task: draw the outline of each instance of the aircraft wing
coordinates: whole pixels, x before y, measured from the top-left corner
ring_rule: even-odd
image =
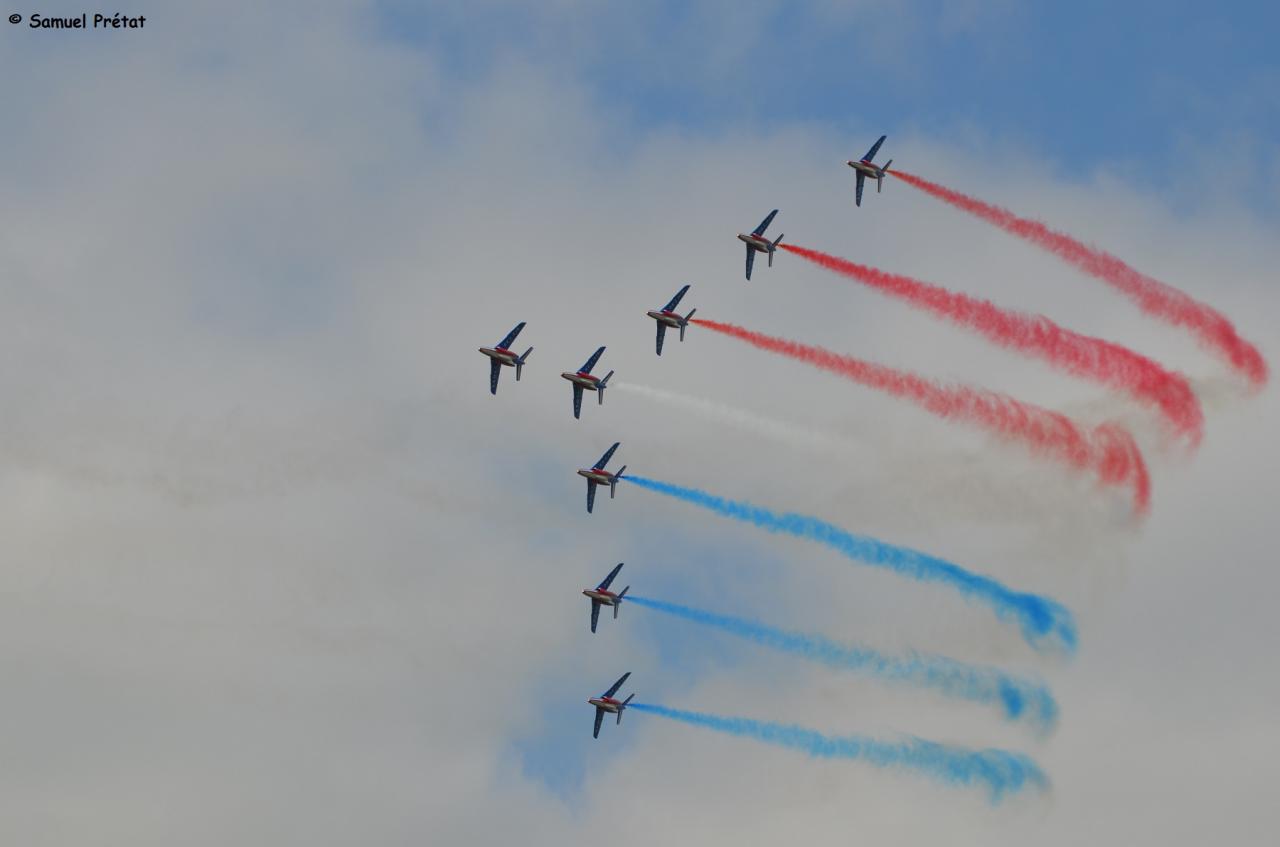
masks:
[[[615,442],[602,456],[593,467],[594,470],[599,470],[603,469],[619,446],[620,446],[620,442]]]
[[[601,697],[612,697],[621,687],[625,682],[631,673],[626,671]]]
[[[595,633],[596,631],[598,620],[601,603],[598,601],[593,599],[591,609],[591,632]]]
[[[580,413],[583,395],[583,387],[575,382],[572,386],[573,392],[573,408],[575,420],[580,417]]]
[[[776,209],[769,213],[763,221],[753,231],[754,235],[759,236],[763,234],[778,212],[778,210]]]
[[[596,492],[597,484],[594,480],[587,480],[587,509],[588,513],[592,512]]]
[[[860,207],[861,199],[863,194],[865,179],[865,174],[861,171],[856,171],[856,205]]]
[[[873,145],[862,159],[865,162],[869,162],[872,160],[887,137],[886,135],[882,135]]]
[[[490,359],[491,369],[490,380],[491,394],[497,395],[496,394],[497,387],[501,369],[501,364],[495,359]]]
[[[746,250],[746,280],[750,280],[756,249],[750,245],[747,245]]]
[[[597,587],[598,589],[607,590],[609,586],[615,578],[623,566],[623,563],[619,563],[605,578]]]
[[[664,307],[664,311],[670,311],[674,310],[690,287],[687,283],[686,285],[682,287]]]
[[[515,327],[499,342],[497,346],[504,349],[507,349],[527,323],[522,321]]]
[[[657,355],[661,356],[666,327],[664,323],[657,322],[656,349]]]
[[[593,734],[593,738],[597,738],[601,727],[604,714],[604,710],[596,706],[596,709]]]
[[[592,369],[606,349],[603,345],[590,357],[580,370],[581,373],[590,373]]]

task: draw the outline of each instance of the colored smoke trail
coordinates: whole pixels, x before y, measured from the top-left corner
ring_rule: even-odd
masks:
[[[1124,346],[1064,329],[1047,317],[1007,311],[986,300],[974,298],[902,275],[890,273],[812,249],[784,244],[781,248],[818,265],[976,331],[1001,346],[1038,357],[1071,374],[1088,378],[1125,392],[1146,405],[1156,408],[1181,436],[1197,447],[1203,434],[1203,413],[1198,399],[1186,377],[1166,370],[1158,363]]]
[[[970,750],[908,736],[898,741],[888,741],[860,736],[830,736],[798,726],[675,709],[648,703],[632,703],[629,708],[719,732],[803,751],[814,757],[860,760],[882,768],[896,767],[918,771],[945,783],[964,786],[983,784],[989,789],[991,803],[999,803],[1005,796],[1027,788],[1046,789],[1049,781],[1038,766],[1025,755],[998,749]]]
[[[1076,469],[1092,469],[1104,484],[1132,486],[1135,512],[1146,513],[1150,503],[1150,480],[1145,461],[1130,432],[1111,422],[1086,431],[1067,416],[996,393],[965,386],[943,387],[920,376],[816,347],[770,336],[733,325],[695,317],[691,322],[751,344],[757,348],[775,352],[837,374],[865,386],[910,400],[941,418],[977,424],[1004,437],[1022,440],[1037,454],[1050,455]]]
[[[956,518],[1019,523],[1043,519],[1086,521],[1096,531],[1101,531],[1100,522],[1111,522],[1110,502],[1075,496],[1065,487],[1047,483],[1046,474],[1005,473],[1012,468],[997,468],[969,450],[955,450],[944,445],[910,444],[910,453],[903,453],[905,434],[890,431],[872,421],[859,422],[856,433],[814,428],[790,420],[762,415],[752,410],[643,384],[614,380],[610,386],[713,422],[799,450],[817,453],[829,461],[856,461],[864,489],[879,491],[883,505],[899,502],[904,506],[918,503],[922,496],[929,498],[930,515],[945,509]]]
[[[971,665],[941,656],[913,653],[900,657],[889,656],[863,647],[841,645],[822,636],[789,632],[752,621],[629,594],[626,599],[630,603],[711,627],[773,649],[797,655],[834,668],[857,671],[888,680],[902,681],[937,690],[952,697],[1001,707],[1009,720],[1029,719],[1042,731],[1051,728],[1057,717],[1057,703],[1045,686],[1015,677],[994,668]]]
[[[936,198],[969,213],[1058,256],[1075,267],[1119,290],[1147,314],[1192,331],[1202,343],[1221,355],[1256,387],[1261,387],[1268,379],[1268,365],[1257,348],[1239,336],[1234,326],[1224,315],[1175,288],[1138,271],[1117,257],[1050,228],[1040,221],[1020,217],[1009,211],[903,171],[889,171],[892,175]]]
[[[1075,624],[1070,611],[1052,599],[1033,594],[1016,592],[989,577],[969,572],[957,564],[917,551],[888,544],[872,537],[855,535],[815,517],[794,513],[779,514],[744,501],[732,501],[701,491],[628,474],[623,479],[641,487],[676,498],[737,520],[749,523],[773,533],[782,533],[820,543],[853,560],[884,568],[917,580],[947,584],[966,596],[983,601],[1001,618],[1017,620],[1027,641],[1039,649],[1046,637],[1051,638],[1055,646],[1067,652],[1074,651],[1077,639]]]
[[[706,417],[767,438],[821,452],[850,449],[850,444],[845,440],[830,434],[811,429],[795,423],[769,418],[750,411],[718,402],[631,382],[620,382],[616,380],[611,383],[611,389],[625,391]]]

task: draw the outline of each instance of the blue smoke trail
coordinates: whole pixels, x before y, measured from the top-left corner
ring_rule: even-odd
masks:
[[[627,602],[712,627],[780,651],[796,654],[832,667],[863,672],[887,679],[904,681],[935,689],[950,696],[1002,707],[1009,720],[1027,717],[1044,732],[1053,726],[1057,716],[1058,704],[1045,686],[1012,676],[997,669],[971,665],[941,656],[911,653],[904,657],[888,656],[866,648],[841,645],[821,636],[789,632],[744,619],[721,615],[681,605],[628,594]]]
[[[793,513],[779,514],[743,501],[732,501],[698,490],[636,476],[622,477],[641,487],[671,496],[738,520],[748,522],[773,533],[784,533],[824,544],[851,559],[882,567],[919,580],[948,583],[964,594],[985,601],[1002,618],[1014,617],[1019,621],[1025,639],[1039,649],[1045,636],[1052,635],[1061,649],[1069,653],[1075,651],[1077,636],[1073,616],[1064,606],[1046,597],[1013,591],[992,578],[972,573],[951,562],[906,548],[897,547],[867,536],[858,536],[814,517]]]
[[[1002,800],[1006,793],[1014,793],[1028,787],[1046,790],[1049,781],[1036,764],[1025,755],[998,749],[974,750],[954,747],[909,736],[893,742],[858,736],[831,737],[803,727],[674,709],[654,704],[632,703],[629,708],[736,736],[753,738],[763,742],[801,750],[815,757],[863,760],[879,767],[903,767],[923,772],[946,783],[966,786],[976,783],[986,783],[993,804]]]

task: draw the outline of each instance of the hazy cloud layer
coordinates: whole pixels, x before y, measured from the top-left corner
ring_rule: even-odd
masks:
[[[1181,333],[1151,322],[1098,283],[894,183],[856,210],[846,160],[883,129],[862,109],[854,138],[820,123],[688,132],[666,123],[636,134],[628,102],[604,98],[570,62],[512,50],[478,66],[386,34],[378,7],[296,4],[271,19],[197,3],[157,15],[128,40],[6,29],[0,71],[38,84],[5,87],[6,151],[0,166],[0,390],[0,671],[6,681],[0,840],[15,844],[587,843],[774,843],[845,835],[872,843],[1187,843],[1255,840],[1274,825],[1277,578],[1269,532],[1277,491],[1277,393],[1249,394]],[[1001,163],[951,138],[895,132],[893,158],[1024,213],[1035,213],[1221,308],[1273,363],[1280,348],[1274,221],[1224,204],[1176,213],[1105,167],[1064,184],[1033,150],[1011,148]],[[1135,525],[1124,496],[901,403],[696,329],[655,358],[649,310],[690,282],[685,308],[945,379],[977,383],[1096,422],[1118,418],[1133,427],[1153,467],[1152,515]],[[744,283],[738,233],[775,207],[788,238],[1033,312],[1133,347],[1190,376],[1206,398],[1206,441],[1189,456],[1140,408],[782,255]],[[912,648],[1043,675],[1063,708],[1056,734],[1037,742],[976,706],[782,661],[718,639],[688,640],[627,612],[592,638],[581,590],[623,559],[634,590],[893,651]],[[1080,623],[1080,654],[1068,664],[1044,660],[983,612],[941,590],[851,568],[834,554],[723,522],[631,487],[586,514],[580,468],[620,439],[619,459],[641,473],[816,515],[852,530],[939,555],[1070,606]],[[851,763],[821,761],[633,714],[592,743],[586,701],[627,669],[644,701],[809,726],[833,735],[911,735],[1029,753],[1053,781],[1049,795],[990,808],[981,795]],[[569,386],[557,377],[603,343],[616,378],[791,422],[856,446],[825,455],[622,390],[572,420]],[[534,351],[519,384],[508,369],[494,398],[479,348],[522,319]],[[728,42],[709,50],[692,85],[740,85]]]

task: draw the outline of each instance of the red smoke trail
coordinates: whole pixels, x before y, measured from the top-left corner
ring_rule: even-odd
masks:
[[[1116,257],[1048,227],[1039,221],[1019,217],[1005,209],[989,204],[903,171],[889,171],[893,175],[933,196],[1055,254],[1085,272],[1107,283],[1125,294],[1145,312],[1172,324],[1189,328],[1203,343],[1223,356],[1256,387],[1261,387],[1268,379],[1268,365],[1257,348],[1240,337],[1229,320],[1211,307],[1197,301],[1183,292],[1138,271]]]
[[[953,292],[903,275],[893,274],[804,247],[784,244],[780,247],[827,269],[856,280],[977,331],[1004,347],[1039,356],[1057,367],[1075,375],[1090,378],[1126,392],[1147,405],[1154,406],[1192,446],[1198,445],[1203,433],[1203,415],[1198,399],[1186,378],[1121,345],[1069,331],[1046,318],[1005,310],[989,302]]]
[[[1052,456],[1074,468],[1093,470],[1104,484],[1132,484],[1135,512],[1146,513],[1150,502],[1150,480],[1143,457],[1129,432],[1117,424],[1104,424],[1087,432],[1065,415],[1018,401],[1005,395],[965,386],[940,386],[920,376],[807,345],[770,336],[730,324],[695,318],[693,323],[746,342],[758,348],[781,354],[835,373],[863,385],[911,400],[939,417],[980,425],[1005,437],[1019,439],[1028,444],[1034,453]]]

